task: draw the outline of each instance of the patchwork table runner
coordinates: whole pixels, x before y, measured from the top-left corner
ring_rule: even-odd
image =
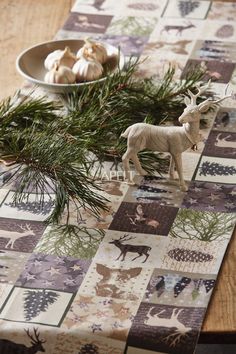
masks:
[[[109,212],[102,211],[99,218],[92,217],[87,210],[82,210],[80,219],[74,217],[74,223],[86,227],[89,232],[82,231],[78,234],[65,234],[45,225],[43,221],[53,208],[53,196],[46,201],[44,211],[40,210],[33,194],[27,202],[14,207],[13,200],[14,185],[8,190],[1,188],[0,193],[0,354],[45,352],[49,354],[146,354],[157,353],[190,354],[194,352],[205,313],[225,251],[233,231],[236,207],[236,100],[226,99],[221,108],[206,115],[208,125],[202,132],[203,139],[196,152],[188,151],[183,154],[184,174],[189,190],[184,193],[164,177],[135,177],[136,185],[129,187],[108,170],[100,182],[109,201]],[[176,77],[183,75],[190,64],[200,64],[207,68],[206,81],[210,78],[214,81],[213,90],[217,95],[221,95],[229,81],[235,92],[236,78],[235,64],[236,60],[236,4],[215,1],[149,0],[77,0],[64,26],[57,34],[56,38],[83,38],[90,36],[120,47],[126,56],[133,55],[148,58],[141,66],[139,75],[161,77],[168,61],[176,67]]]

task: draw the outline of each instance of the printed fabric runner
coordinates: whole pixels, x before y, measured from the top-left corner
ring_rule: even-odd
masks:
[[[51,227],[46,228],[43,222],[53,208],[53,196],[46,201],[44,210],[40,211],[33,194],[27,202],[14,207],[12,199],[14,188],[0,190],[0,354],[44,352],[48,354],[144,354],[158,353],[189,354],[194,353],[203,320],[222,260],[234,228],[236,205],[236,99],[227,99],[219,109],[206,115],[207,127],[201,131],[203,138],[196,152],[188,151],[183,154],[184,176],[188,184],[188,192],[182,192],[164,177],[135,177],[136,185],[129,187],[125,183],[110,178],[109,171],[101,184],[109,201],[109,212],[102,211],[99,218],[92,217],[87,210],[82,210],[80,219],[74,217],[74,224],[89,227],[91,234],[81,232],[77,235],[59,233]],[[215,82],[212,89],[218,96],[224,92],[225,84],[229,82],[236,93],[236,76],[236,4],[223,2],[176,0],[77,0],[63,28],[57,33],[56,38],[84,38],[89,36],[121,47],[124,54],[149,58],[141,65],[140,74],[143,78],[154,74],[158,80],[170,61],[176,68],[176,78],[184,74],[189,65],[202,63],[207,69],[206,81],[210,78]]]

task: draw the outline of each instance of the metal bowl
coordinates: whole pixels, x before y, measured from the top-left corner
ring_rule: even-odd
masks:
[[[76,88],[81,88],[85,85],[88,85],[95,82],[100,82],[104,81],[107,77],[103,77],[97,80],[72,84],[65,84],[47,83],[44,81],[44,77],[47,71],[44,66],[44,61],[48,54],[55,50],[59,49],[64,50],[67,45],[70,48],[72,52],[76,53],[84,44],[84,40],[70,39],[64,40],[57,40],[46,42],[41,43],[29,48],[24,51],[17,57],[16,62],[16,67],[18,72],[26,79],[30,82],[52,92],[57,93],[69,92]],[[117,71],[118,67],[121,70],[124,66],[125,61],[124,56],[117,48],[107,43],[103,43],[103,44],[107,50],[108,55],[108,59],[106,66],[110,75]]]

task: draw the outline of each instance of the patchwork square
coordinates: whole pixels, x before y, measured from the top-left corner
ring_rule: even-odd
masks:
[[[193,241],[197,240],[209,243],[216,240],[218,241],[229,240],[233,231],[234,226],[236,219],[236,215],[232,213],[226,214],[219,212],[197,210],[187,209],[179,209],[178,213],[170,230],[169,236],[177,240],[178,239],[193,240]],[[214,197],[212,196],[209,198],[214,199]],[[192,204],[195,203],[191,200]]]
[[[148,285],[142,302],[153,303],[161,305],[172,305],[174,302],[177,306],[200,307],[207,307],[210,297],[216,281],[216,277],[212,275],[184,273],[166,270],[155,269]]]
[[[211,3],[210,1],[203,1],[195,0],[191,1],[185,0],[169,0],[168,5],[163,15],[165,17],[177,18],[182,17],[188,19],[194,18],[195,19],[204,19],[206,16],[209,9],[209,7]]]
[[[232,42],[236,40],[236,24],[232,22],[231,23],[219,21],[211,21],[209,26],[209,22],[207,21],[204,26],[201,33],[199,35],[199,39],[221,41],[232,41]]]
[[[64,329],[68,329],[73,330],[77,329],[91,335],[96,335],[110,338],[124,341],[127,339],[128,333],[132,323],[133,318],[137,311],[140,302],[131,301],[133,302],[128,301],[128,302],[115,299],[101,298],[100,297],[84,296],[78,293],[75,298],[61,326]]]
[[[182,207],[197,210],[201,210],[217,212],[227,212],[231,213],[236,212],[236,185],[225,184],[206,182],[201,182],[193,181],[190,185],[187,193],[183,200]]]
[[[37,245],[33,251],[36,252],[55,255],[60,256],[66,256],[83,259],[92,259],[96,252],[98,247],[104,236],[103,230],[90,229],[86,230],[81,229],[76,226],[71,225],[69,230],[65,231],[62,227],[48,227]]]
[[[145,45],[148,40],[148,36],[139,36],[131,35],[133,36],[125,35],[112,35],[106,34],[101,37],[97,36],[96,39],[110,44],[116,47],[119,47],[122,53],[126,56],[139,56],[143,51],[143,49]]]
[[[179,272],[198,273],[205,273],[206,269],[207,269],[208,274],[217,274],[220,267],[224,249],[225,251],[229,240],[227,239],[213,240],[210,242],[201,241],[197,240],[191,240],[178,238],[178,239],[170,237],[169,242],[165,254],[162,259],[162,263],[160,268],[167,269]]]
[[[99,16],[91,14],[81,13],[72,12],[65,23],[63,27],[64,31],[65,30],[80,32],[105,33],[106,30],[111,21],[112,17],[112,16],[105,15],[101,15]]]
[[[36,194],[32,193],[28,194],[23,192],[21,201],[14,203],[14,191],[10,191],[2,202],[0,206],[0,217],[4,217],[6,218],[11,217],[23,220],[30,220],[45,221],[52,211],[54,207],[54,195],[45,194],[43,205],[40,200],[40,196]]]
[[[120,265],[116,267],[107,263],[105,264],[94,261],[90,267],[86,276],[78,292],[82,295],[96,296],[110,298],[125,300],[134,301],[141,299],[145,291],[147,283],[150,278],[151,274],[151,269],[134,266]]]
[[[3,283],[14,284],[17,279],[19,275],[23,270],[26,263],[29,257],[29,253],[21,253],[8,250],[4,249],[6,250],[0,250],[0,283]]]
[[[157,18],[144,17],[140,17],[126,16],[128,17],[120,16],[114,16],[111,21],[106,31],[106,34],[113,35],[119,35],[138,36],[142,37],[143,36],[149,36],[150,34],[153,30],[157,22]]]
[[[170,179],[154,176],[147,176],[143,177],[136,177],[136,185],[130,187],[124,198],[124,202],[129,202],[138,203],[136,202],[145,203],[156,203],[160,205],[167,206],[179,207],[181,204],[185,193],[178,188],[176,188],[176,184],[169,180]]]
[[[177,213],[178,209],[173,207],[167,207],[151,203],[132,203],[122,202],[116,214],[114,219],[109,228],[109,229],[114,230],[120,231],[140,233],[161,235],[166,236]]]
[[[236,159],[222,158],[206,156],[202,156],[200,163],[195,176],[195,180],[200,181],[222,183],[222,181],[225,183],[233,184],[235,182],[236,178]]]
[[[218,61],[218,64],[214,64],[219,66],[225,63],[235,63],[236,61],[236,44],[235,42],[231,42],[212,40],[197,40],[195,46],[191,55],[191,59],[199,59],[207,61],[210,60]]]
[[[196,334],[200,329],[205,312],[205,308],[201,308],[199,307],[195,308],[183,306],[177,306],[141,303],[130,330],[128,338],[128,344],[135,347],[142,348],[165,353],[173,352],[173,345],[175,353],[180,354],[188,354],[194,351],[197,339]]]
[[[214,20],[227,21],[231,22],[235,21],[236,15],[236,5],[234,1],[227,3],[228,2],[216,1],[212,1],[211,7],[207,17],[208,20]]]
[[[187,21],[181,18],[174,20],[170,18],[160,18],[158,22],[154,29],[150,35],[150,42],[161,41],[166,41],[167,43],[180,41],[185,40],[192,40],[197,39],[203,25],[202,21],[192,19]]]
[[[110,263],[114,266],[119,267],[120,265],[125,266],[158,267],[161,261],[161,250],[165,249],[166,239],[161,236],[156,236],[143,234],[123,233],[125,232],[114,231],[108,230],[96,254],[95,259],[97,262],[101,262],[105,261],[108,265]]]
[[[205,146],[203,153],[206,156],[213,156],[227,158],[236,158],[236,133],[224,132],[220,132],[212,131],[209,135],[206,143]]]
[[[41,289],[37,289],[14,287],[6,302],[4,307],[0,315],[0,318],[3,319],[18,322],[25,322],[45,324],[51,326],[59,326],[65,312],[67,308],[72,300],[72,294],[70,293],[60,292],[55,290]]]
[[[215,60],[205,60],[193,59],[189,59],[186,64],[181,76],[181,79],[184,79],[186,77],[186,73],[193,68],[197,66],[201,66],[205,68],[207,73],[203,76],[202,80],[205,81],[209,81],[209,79],[218,83],[227,83],[229,82],[231,78],[235,68],[235,64],[233,63],[226,62],[222,62]]]
[[[11,250],[30,253],[35,247],[43,233],[46,227],[46,225],[40,222],[34,221],[27,221],[15,219],[0,218],[0,249],[4,250]]]
[[[81,260],[70,257],[62,257],[49,255],[39,254],[32,254],[27,262],[23,271],[16,282],[17,287],[18,286],[34,288],[47,288],[65,291],[70,292],[76,292],[81,284],[90,265],[90,261],[86,260]]]

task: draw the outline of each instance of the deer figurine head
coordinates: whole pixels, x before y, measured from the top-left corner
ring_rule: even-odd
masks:
[[[184,98],[184,102],[186,106],[183,113],[182,114],[178,119],[181,124],[188,123],[196,121],[199,121],[201,117],[201,113],[203,113],[207,111],[210,107],[219,103],[228,98],[232,97],[232,91],[230,95],[226,95],[227,90],[228,88],[228,84],[226,87],[225,92],[223,97],[219,99],[214,101],[209,98],[198,104],[197,103],[197,98],[203,93],[210,87],[211,81],[209,80],[207,84],[200,87],[198,84],[197,88],[197,92],[198,93],[194,94],[189,90],[188,91],[188,95],[190,96],[185,95]]]

